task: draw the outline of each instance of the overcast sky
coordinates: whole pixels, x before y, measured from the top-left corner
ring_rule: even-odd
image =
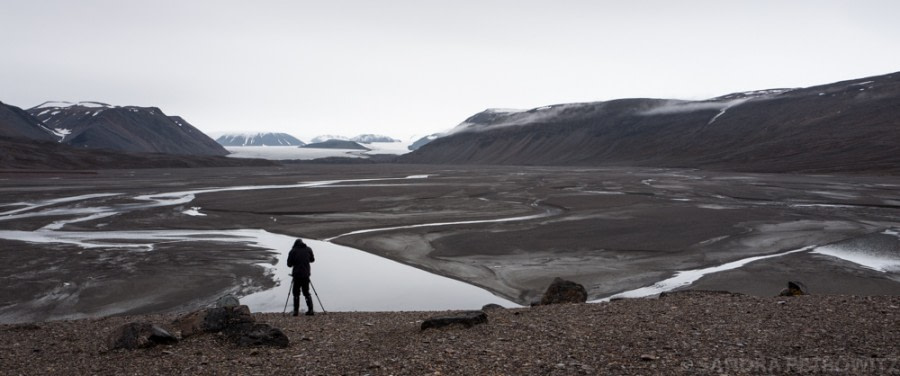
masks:
[[[532,108],[550,104],[641,97],[703,99],[733,92],[778,87],[801,87],[900,71],[900,1],[824,1],[820,0],[716,1],[426,1],[250,1],[0,0],[0,101],[28,109],[47,100],[104,102],[117,105],[157,106],[170,115],[180,115],[205,132],[228,131],[285,131],[306,141],[314,135],[376,133],[403,138],[446,130],[485,108]]]

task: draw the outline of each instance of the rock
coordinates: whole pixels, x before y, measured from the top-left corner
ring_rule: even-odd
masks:
[[[227,337],[233,342],[239,346],[249,347],[252,346],[269,346],[285,348],[289,346],[289,340],[283,331],[268,324],[260,323],[243,323],[228,327],[225,332]]]
[[[289,340],[283,331],[268,324],[257,323],[246,305],[211,308],[193,312],[180,317],[173,323],[181,332],[183,338],[202,333],[222,333],[227,338],[239,346],[264,346],[285,347],[289,346]]]
[[[585,303],[587,300],[587,293],[585,287],[579,284],[571,281],[564,280],[560,278],[556,278],[547,289],[541,300],[541,305],[575,303]]]
[[[216,308],[229,307],[233,307],[240,306],[239,299],[233,295],[228,294],[219,298],[216,302]]]
[[[159,344],[173,344],[178,342],[178,339],[164,329],[152,324],[148,322],[133,322],[121,326],[114,330],[108,338],[107,343],[109,349],[130,349],[147,348],[155,346]]]
[[[496,310],[502,310],[506,308],[497,304],[492,303],[490,304],[484,305],[481,310],[483,311]]]
[[[487,323],[487,315],[482,311],[468,311],[453,315],[433,317],[426,320],[421,324],[421,329],[423,330],[431,328],[441,328],[453,325],[461,325],[467,328],[469,328],[475,325]]]
[[[255,321],[247,306],[242,305],[234,307],[224,307],[210,308],[189,313],[175,320],[173,324],[181,333],[183,338],[202,333],[212,333],[221,331],[225,329],[230,325],[246,323],[254,323]]]
[[[779,296],[795,296],[808,295],[808,291],[806,287],[802,282],[796,281],[789,281],[787,288],[782,290],[779,294]]]

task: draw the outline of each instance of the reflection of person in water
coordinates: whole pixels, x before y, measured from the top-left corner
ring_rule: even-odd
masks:
[[[297,239],[287,257],[287,266],[292,268],[292,272],[293,280],[292,284],[293,304],[293,316],[298,316],[299,312],[299,297],[301,290],[305,299],[307,307],[306,315],[314,315],[313,309],[313,305],[309,290],[310,282],[311,268],[310,263],[315,261],[314,255],[312,249],[304,243],[301,239]]]

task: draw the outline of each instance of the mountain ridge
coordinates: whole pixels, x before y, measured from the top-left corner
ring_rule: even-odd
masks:
[[[181,117],[167,115],[157,107],[115,106],[99,102],[45,102],[26,111],[60,138],[59,142],[72,146],[99,149],[105,149],[141,153],[165,153],[179,155],[214,155],[223,156],[228,154],[227,150]]]
[[[597,102],[550,105],[529,110],[485,110],[470,117],[446,134],[399,158],[401,162],[430,164],[557,165],[593,166],[600,165],[623,165],[723,169],[766,172],[881,171],[900,172],[900,72],[804,88],[760,90],[729,94],[703,101],[689,101],[647,98],[631,98]]]

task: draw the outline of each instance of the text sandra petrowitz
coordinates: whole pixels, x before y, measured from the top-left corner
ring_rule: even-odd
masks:
[[[889,374],[900,373],[900,358],[888,358],[841,356],[833,357],[797,357],[775,358],[723,358],[688,360],[682,362],[682,368],[690,370],[702,370],[723,373],[804,373],[848,373]]]

